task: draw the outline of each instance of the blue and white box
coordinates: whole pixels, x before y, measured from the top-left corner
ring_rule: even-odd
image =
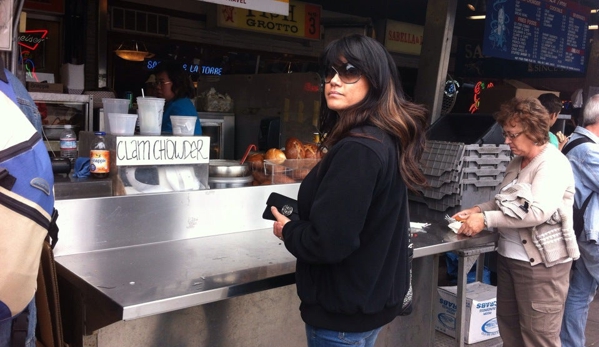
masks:
[[[466,306],[464,332],[464,342],[468,344],[475,343],[497,337],[499,337],[499,332],[496,317],[496,305],[497,301],[496,296],[496,287],[480,282],[473,282],[466,285]],[[445,287],[438,287],[438,298],[435,315],[435,329],[455,338],[456,334],[457,290],[457,286],[447,286]]]

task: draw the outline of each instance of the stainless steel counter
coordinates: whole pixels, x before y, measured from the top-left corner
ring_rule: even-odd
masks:
[[[456,234],[447,227],[447,223],[442,219],[435,219],[425,215],[411,215],[411,222],[426,222],[432,224],[425,228],[426,233],[414,233],[412,240],[414,244],[414,257],[416,258],[439,254],[452,251],[480,246],[492,242],[496,242],[499,234],[485,230],[474,237],[469,237]]]
[[[93,292],[97,304],[109,307],[108,316],[100,320],[97,326],[88,327],[93,330],[120,320],[129,320],[204,304],[236,296],[286,285],[294,283],[295,259],[272,233],[271,229],[258,230],[143,245],[56,257],[60,274],[88,293]]]
[[[84,335],[115,322],[156,315],[284,286],[294,283],[295,260],[280,241],[272,235],[271,222],[260,218],[267,196],[273,191],[290,196],[296,196],[299,184],[292,184],[141,196],[69,200],[58,201],[60,237],[55,253],[58,275],[80,292],[86,305]],[[420,262],[415,258],[415,287],[418,282],[426,283],[420,295],[422,314],[430,317],[433,298],[436,293],[436,264],[432,256],[449,251],[479,246],[496,241],[497,234],[485,231],[474,237],[457,236],[448,228],[445,221],[431,220],[429,216],[413,216],[412,222],[431,222],[425,233],[414,233],[415,257],[428,260]],[[434,334],[434,327],[419,324],[429,336]]]

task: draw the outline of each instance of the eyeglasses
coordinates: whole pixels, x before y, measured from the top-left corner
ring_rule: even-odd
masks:
[[[172,82],[170,81],[157,81],[156,83],[155,81],[155,86],[157,86],[161,87],[168,84],[172,84]]]
[[[506,132],[507,131],[502,131],[502,134],[504,138],[508,138],[508,137],[512,140],[516,138],[523,133],[525,132],[523,131],[514,134]]]
[[[330,65],[325,71],[324,76],[324,83],[330,83],[334,76],[338,75],[340,80],[344,83],[349,84],[353,84],[358,82],[362,76],[362,72],[355,67],[351,63],[347,63],[340,66],[335,67]]]

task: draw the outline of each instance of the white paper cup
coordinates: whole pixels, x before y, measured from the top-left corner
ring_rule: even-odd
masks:
[[[161,135],[163,108],[166,100],[162,98],[146,97],[137,97],[138,112],[140,131],[140,135]]]

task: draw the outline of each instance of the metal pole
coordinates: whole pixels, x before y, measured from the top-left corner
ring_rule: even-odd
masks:
[[[15,76],[20,76],[16,71],[19,52],[18,43],[19,24],[20,20],[20,15],[22,11],[24,0],[15,0],[16,7],[14,12],[13,23],[13,34],[12,38],[13,42],[12,46],[11,59],[10,70]]]

